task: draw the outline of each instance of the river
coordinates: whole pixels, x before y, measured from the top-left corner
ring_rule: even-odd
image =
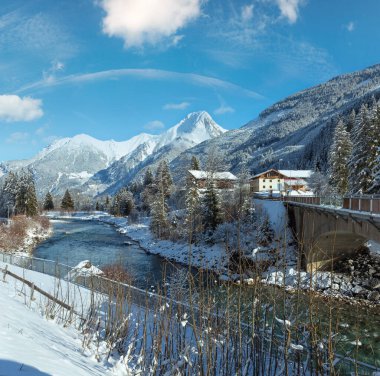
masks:
[[[161,283],[164,275],[168,281],[172,275],[180,267],[164,261],[162,257],[156,255],[148,254],[135,243],[125,236],[116,231],[114,227],[111,225],[93,221],[85,221],[77,219],[72,219],[68,220],[52,220],[54,230],[53,235],[48,239],[40,244],[33,253],[34,257],[52,260],[71,266],[75,266],[80,262],[84,260],[88,260],[94,265],[102,269],[103,266],[115,264],[123,265],[132,279],[133,284],[138,287],[144,289],[150,289]]]
[[[140,246],[124,235],[117,232],[113,226],[93,221],[86,221],[75,219],[68,220],[52,220],[54,231],[52,236],[37,247],[34,253],[35,257],[57,261],[74,267],[82,260],[90,260],[92,264],[101,268],[114,263],[123,265],[131,276],[134,285],[143,289],[154,290],[157,285],[162,285],[166,282],[170,283],[172,279],[178,283],[178,271],[188,269],[182,266],[167,263],[162,257],[146,253]],[[332,310],[335,317],[339,317],[337,325],[345,344],[342,348],[346,351],[353,347],[350,343],[356,338],[360,339],[361,345],[358,350],[360,360],[380,366],[380,317],[378,308],[373,309],[353,306],[337,301],[333,306]],[[317,320],[322,320],[328,322],[329,308],[322,299],[317,299],[318,315]],[[267,295],[280,301],[283,299],[283,293],[278,288],[265,287]],[[301,300],[304,311],[302,315],[307,320],[307,295],[302,295]],[[289,296],[287,310],[293,311],[295,299]],[[217,295],[223,305],[223,291],[227,286],[220,286]],[[248,305],[252,300],[252,288],[246,286]]]

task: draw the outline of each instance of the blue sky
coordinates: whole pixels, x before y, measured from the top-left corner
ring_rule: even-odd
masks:
[[[358,70],[380,62],[380,1],[374,0],[108,0],[1,0],[0,11],[0,160],[28,158],[57,138],[86,133],[100,139],[125,140],[140,132],[157,133],[171,127],[192,111],[207,110],[221,126],[229,129],[240,127],[254,118],[269,105],[291,94],[322,82],[339,74]]]

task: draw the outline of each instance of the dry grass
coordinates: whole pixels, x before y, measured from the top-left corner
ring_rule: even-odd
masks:
[[[37,216],[30,218],[21,215],[19,216],[15,216],[10,220],[9,224],[0,224],[0,250],[7,252],[14,252],[24,248],[30,231],[35,233],[40,232],[44,233],[50,226],[49,220],[45,217]]]

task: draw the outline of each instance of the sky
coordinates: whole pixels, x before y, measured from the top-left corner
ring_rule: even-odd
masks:
[[[0,161],[29,158],[58,138],[84,133],[100,139],[125,140],[139,133],[161,133],[177,123],[190,112],[205,110],[225,129],[239,128],[256,117],[268,106],[296,92],[321,83],[337,75],[363,69],[380,62],[380,0],[74,0],[0,0]]]

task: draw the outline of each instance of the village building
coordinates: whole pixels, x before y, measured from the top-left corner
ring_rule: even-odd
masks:
[[[308,185],[308,180],[314,171],[310,170],[279,170],[279,174],[280,173],[287,177],[284,180],[285,191],[291,190],[296,191],[301,191],[305,192],[309,190]]]
[[[207,188],[208,181],[213,180],[215,185],[215,188],[220,189],[234,189],[238,179],[237,177],[228,171],[224,172],[213,172],[197,170],[189,170],[188,172],[190,177],[196,184],[199,189],[203,189]]]
[[[260,192],[267,191],[265,192],[274,191],[284,191],[284,183],[286,176],[282,174],[278,171],[274,169],[270,169],[254,176],[250,178],[250,192]]]
[[[280,170],[270,169],[254,176],[250,178],[250,192],[280,192],[284,193],[290,191],[300,191],[304,192],[308,191],[307,181],[310,177],[313,171],[309,170]]]

